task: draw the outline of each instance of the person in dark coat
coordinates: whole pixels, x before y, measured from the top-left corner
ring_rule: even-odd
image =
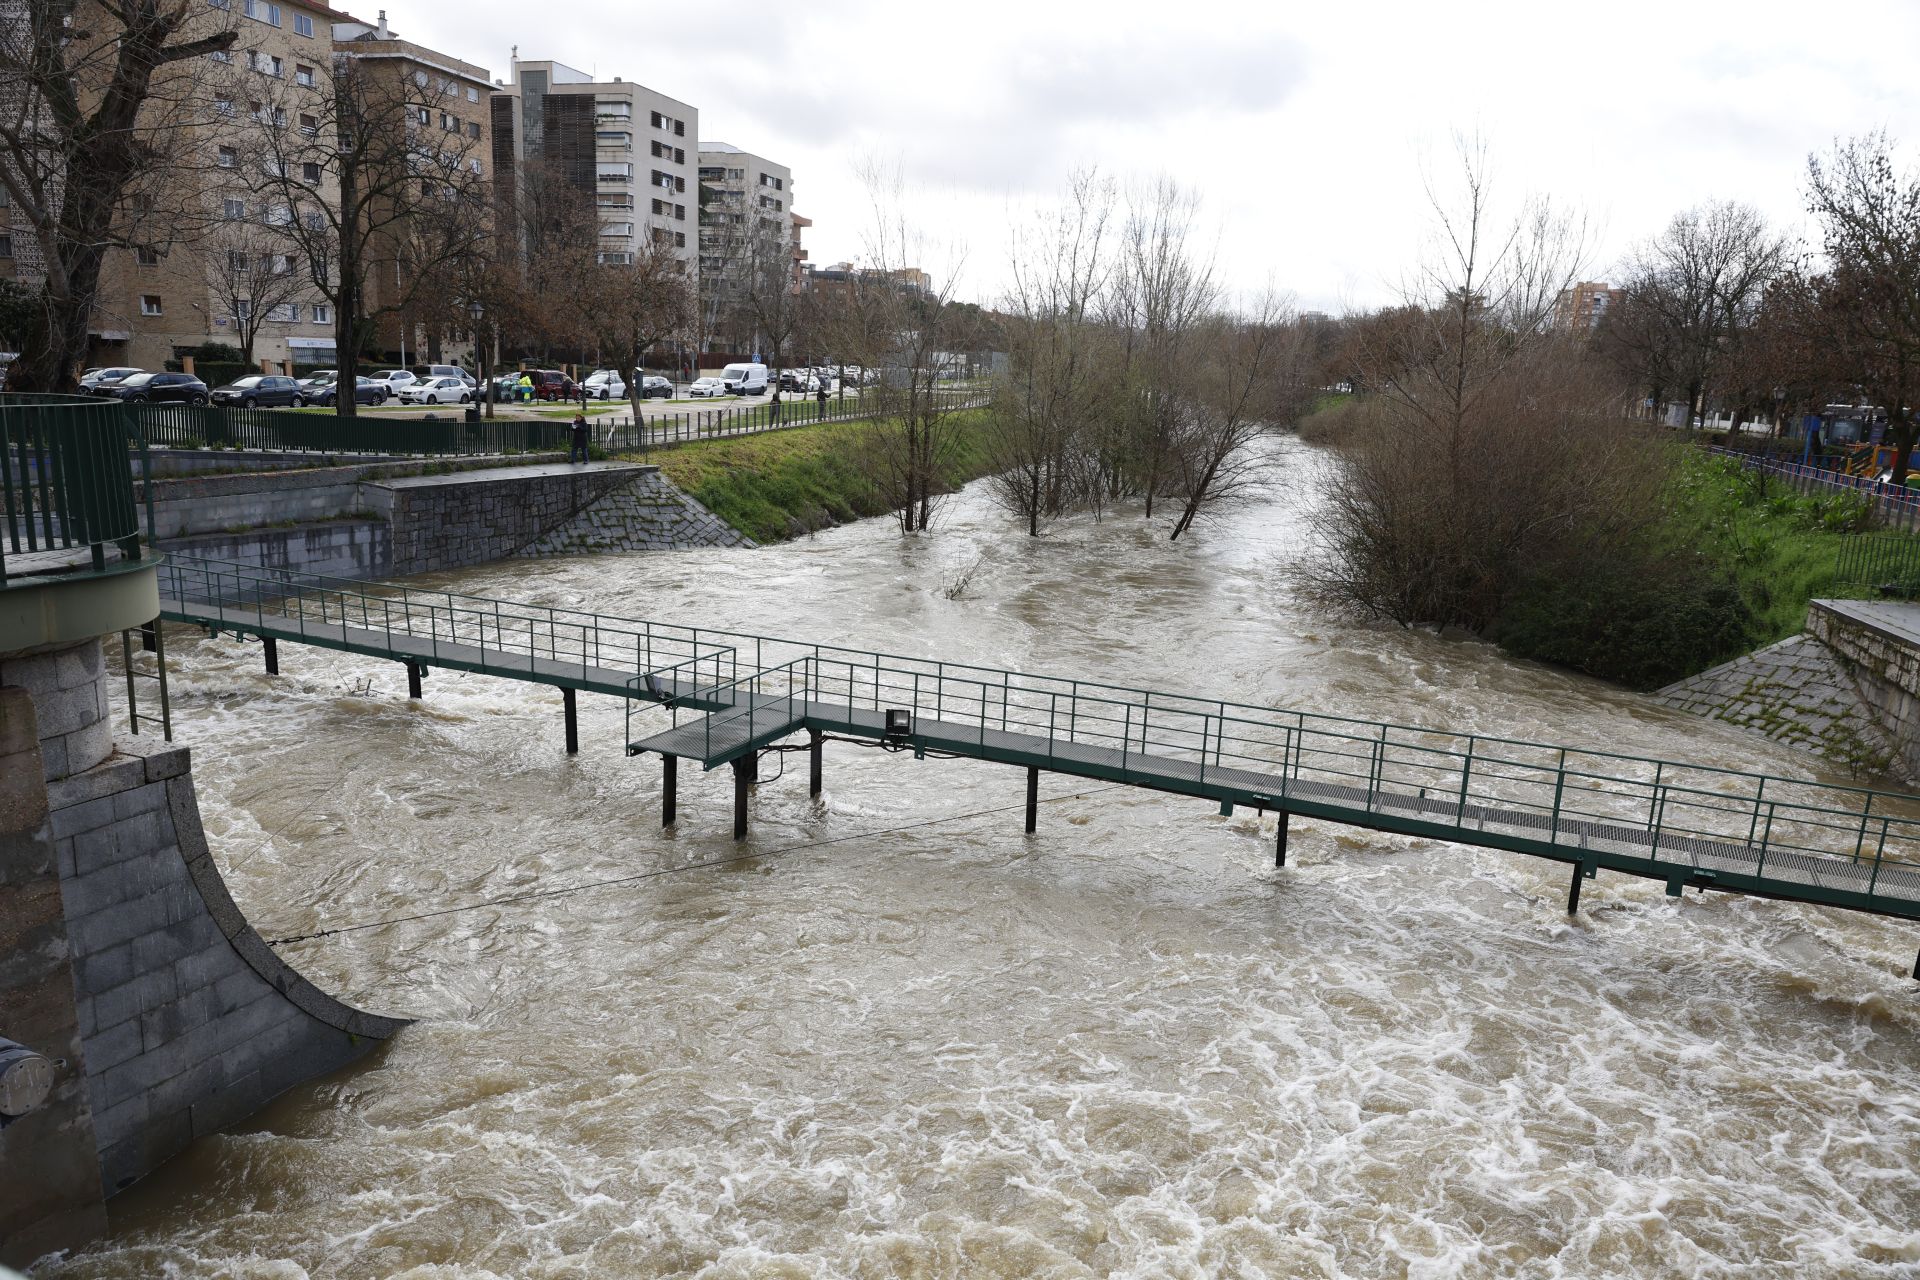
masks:
[[[570,435],[569,462],[586,463],[589,459],[588,448],[589,444],[588,427],[583,413],[576,413],[571,425]]]

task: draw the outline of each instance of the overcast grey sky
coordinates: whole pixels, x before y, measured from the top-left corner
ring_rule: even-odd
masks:
[[[1598,228],[1597,271],[1684,207],[1711,197],[1747,200],[1781,223],[1799,226],[1805,156],[1839,136],[1885,127],[1920,157],[1920,0],[1599,0],[1580,6],[1525,0],[1365,0],[1311,4],[1110,0],[1097,4],[996,0],[940,7],[889,0],[742,0],[719,9],[591,0],[385,0],[395,30],[508,77],[510,50],[648,84],[699,107],[702,133],[792,166],[797,210],[815,220],[807,242],[816,264],[859,255],[871,215],[857,171],[869,156],[900,164],[914,188],[915,208],[935,242],[965,244],[961,294],[991,302],[1004,279],[1008,217],[1058,191],[1072,167],[1091,163],[1122,178],[1166,173],[1199,190],[1224,273],[1251,287],[1270,277],[1307,307],[1333,310],[1387,301],[1425,234],[1421,169],[1446,163],[1453,130],[1478,131],[1490,145],[1497,187],[1509,197],[1539,191],[1585,211]],[[941,273],[947,252],[922,265]]]

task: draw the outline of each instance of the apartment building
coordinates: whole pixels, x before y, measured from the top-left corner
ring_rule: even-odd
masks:
[[[571,184],[593,192],[602,216],[599,260],[610,263],[631,262],[646,242],[671,253],[695,273],[698,248],[698,111],[692,105],[621,77],[602,82],[556,61],[514,59],[511,84],[497,84],[491,110],[497,204],[510,209],[519,178],[530,166],[544,163],[560,171]]]
[[[798,233],[792,218],[793,179],[789,168],[725,142],[702,142],[699,152],[700,255],[703,275],[737,273],[742,244],[756,236],[779,236],[797,245]]]
[[[403,119],[395,124],[418,152],[432,152],[445,163],[466,170],[476,178],[488,179],[493,162],[492,105],[493,86],[488,70],[403,39],[389,27],[385,10],[373,24],[348,19],[334,23],[333,46],[337,55],[355,59],[375,80],[374,101],[404,104]],[[382,317],[376,339],[379,349],[402,361],[415,361],[414,353],[424,351],[436,361],[451,353],[440,351],[441,335],[390,313]],[[369,277],[369,306],[379,310],[397,301],[401,269],[390,245],[375,241],[374,252],[393,258],[392,265],[377,262]],[[405,234],[405,220],[392,221],[395,236]],[[386,226],[390,209],[380,217]]]
[[[1578,332],[1588,332],[1599,326],[1611,307],[1618,305],[1625,295],[1625,291],[1600,282],[1578,282],[1572,288],[1562,291],[1556,302],[1554,323],[1558,328]]]
[[[253,252],[222,244],[239,224],[269,223],[286,213],[250,195],[240,167],[251,153],[251,136],[264,123],[277,120],[292,129],[322,113],[301,111],[302,102],[328,93],[332,27],[347,16],[313,0],[210,0],[210,8],[225,11],[240,35],[230,52],[212,55],[204,68],[188,69],[209,96],[211,109],[195,115],[189,127],[197,170],[190,170],[205,221],[199,226],[154,226],[153,243],[109,253],[102,267],[89,364],[158,368],[210,341],[238,346],[233,305],[215,300],[224,292],[215,283],[227,254],[245,254],[250,269],[291,275],[301,269],[282,252],[261,263]],[[277,304],[258,328],[254,357],[274,364],[311,362],[332,356],[332,315],[323,303],[305,299]]]

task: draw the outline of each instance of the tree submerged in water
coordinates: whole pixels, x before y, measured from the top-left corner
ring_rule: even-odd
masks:
[[[1165,179],[1128,195],[1123,206],[1115,184],[1090,173],[1076,174],[1059,206],[1040,215],[1018,240],[1010,292],[1004,301],[1011,369],[997,382],[991,428],[995,470],[990,485],[998,504],[1024,521],[1031,536],[1053,519],[1082,512],[1102,513],[1115,502],[1139,501],[1147,519],[1173,506],[1169,538],[1178,539],[1202,518],[1252,493],[1260,472],[1254,442],[1262,432],[1293,420],[1312,393],[1304,372],[1308,345],[1287,301],[1268,290],[1241,306],[1229,303],[1209,261],[1190,243],[1199,202]]]

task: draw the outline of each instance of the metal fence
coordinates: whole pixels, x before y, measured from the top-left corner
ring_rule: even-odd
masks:
[[[1713,455],[1738,460],[1746,469],[1758,471],[1807,494],[1855,493],[1870,503],[1875,518],[1882,526],[1911,533],[1920,532],[1920,492],[1870,477],[1855,476],[1809,463],[1779,460],[1718,446],[1708,446],[1707,451]]]
[[[800,395],[774,403],[735,406],[643,417],[637,422],[630,416],[608,424],[604,418],[595,424],[596,439],[610,452],[630,454],[715,438],[725,438],[811,425],[867,420],[899,412],[900,406],[896,400],[870,393],[857,398],[831,397],[824,402]],[[959,389],[935,391],[932,402],[938,412],[950,412],[984,407],[990,399],[983,391]]]
[[[234,448],[266,451],[425,456],[462,456],[565,450],[568,427],[560,421],[509,419],[465,421],[463,406],[447,410],[456,416],[432,420],[358,416],[351,418],[277,410],[145,403],[128,406],[136,432],[147,445],[182,448]]]
[[[94,572],[105,571],[109,546],[125,559],[140,560],[141,514],[135,500],[133,472],[128,460],[128,420],[125,406],[88,397],[0,394],[0,506],[4,506],[5,526],[0,541],[0,588],[9,585],[7,555],[13,555],[16,575],[23,555],[86,547]],[[142,450],[135,460],[144,475],[146,459]]]
[[[1847,538],[1842,543],[1837,557],[1836,581],[1842,584],[1876,588],[1888,593],[1911,597],[1920,595],[1920,540],[1903,534],[1863,534]]]

